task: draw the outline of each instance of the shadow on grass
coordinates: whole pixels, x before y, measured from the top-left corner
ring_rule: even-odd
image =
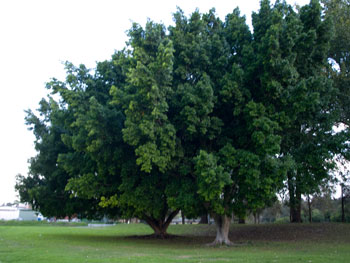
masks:
[[[230,231],[230,240],[236,244],[241,245],[249,245],[256,242],[296,242],[300,241],[321,242],[341,242],[350,243],[350,225],[341,224],[272,224],[270,225],[247,225],[241,226],[233,225]],[[92,243],[97,242],[101,244],[112,244],[135,245],[135,243],[140,245],[175,246],[181,247],[194,246],[203,246],[213,241],[215,237],[215,232],[212,227],[188,227],[188,234],[184,234],[182,230],[180,235],[177,234],[171,235],[171,238],[163,239],[155,238],[151,235],[141,235],[125,234],[121,235],[114,231],[107,234],[89,233],[63,233],[47,234],[51,239],[63,242],[71,242]],[[171,231],[176,233],[176,227]],[[189,232],[192,228],[193,232]]]
[[[190,245],[193,246],[200,246],[205,245],[213,241],[215,237],[197,236],[186,235],[186,236],[173,235],[169,238],[163,239],[159,238],[155,238],[150,235],[110,235],[88,234],[70,233],[72,234],[64,233],[56,233],[54,234],[46,234],[46,237],[53,241],[62,242],[83,243],[87,244],[88,243],[95,244],[93,243],[106,244],[123,244],[124,246],[129,244],[133,246],[136,244],[143,245],[149,245],[151,244],[159,246],[173,246],[186,247]]]

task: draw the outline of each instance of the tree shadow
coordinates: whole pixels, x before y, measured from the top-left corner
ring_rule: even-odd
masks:
[[[254,225],[249,225],[239,226],[235,225],[231,227],[229,238],[234,244],[241,245],[249,245],[256,242],[280,242],[317,241],[331,242],[340,241],[350,243],[350,225],[343,224],[321,223],[319,224],[284,224]],[[127,245],[133,243],[162,246],[176,246],[180,247],[197,246],[202,246],[212,242],[215,238],[215,233],[209,227],[207,231],[202,231],[198,233],[192,233],[177,235],[171,235],[167,238],[158,238],[153,235],[120,235],[89,233],[64,233],[46,234],[52,239],[61,242],[73,242],[90,243],[97,242],[101,244],[105,244],[118,243]]]
[[[170,245],[183,246],[187,247],[188,245],[197,246],[205,245],[206,244],[214,239],[214,237],[199,236],[183,235],[170,235],[166,238],[160,238],[153,235],[118,235],[114,236],[110,235],[100,235],[95,233],[91,234],[69,233],[57,233],[53,234],[47,234],[46,236],[53,240],[60,242],[86,243],[90,243],[97,242],[100,244],[104,244],[118,243],[127,245],[132,243],[145,244],[163,245],[165,246]]]

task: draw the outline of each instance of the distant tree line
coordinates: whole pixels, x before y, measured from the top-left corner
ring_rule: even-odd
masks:
[[[204,15],[196,11],[188,17],[180,9],[173,15],[174,25],[167,27],[149,20],[144,27],[134,23],[128,32],[129,40],[125,49],[115,52],[110,60],[97,63],[95,70],[89,70],[83,64],[77,67],[67,61],[65,65],[67,74],[64,81],[53,79],[47,83],[48,97],[41,100],[37,111],[27,110],[26,123],[35,135],[36,156],[30,159],[29,176],[18,175],[16,188],[23,202],[28,202],[47,216],[68,216],[76,213],[86,217],[108,215],[112,217],[136,217],[148,223],[158,237],[166,238],[168,226],[180,210],[189,218],[209,214],[215,219],[217,234],[214,244],[230,244],[228,233],[232,215],[243,219],[250,211],[256,214],[276,202],[278,191],[288,191],[290,222],[302,222],[303,196],[316,194],[325,186],[336,179],[337,158],[348,159],[349,89],[349,41],[343,42],[343,37],[349,37],[349,27],[343,28],[349,21],[349,1],[312,1],[306,6],[294,8],[282,0],[272,4],[267,0],[262,0],[260,10],[252,15],[253,33],[238,8],[226,16],[224,22],[217,17],[214,8]],[[346,128],[336,134],[332,127],[343,123]]]
[[[347,188],[342,196],[338,198],[334,198],[330,192],[325,192],[317,194],[302,201],[301,208],[301,217],[303,222],[317,223],[324,222],[343,222],[350,223],[350,188]],[[284,201],[278,200],[270,206],[260,210],[255,213],[248,213],[246,217],[248,222],[257,224],[262,223],[285,223],[290,221],[290,217],[288,200]],[[238,219],[234,220],[238,223]]]

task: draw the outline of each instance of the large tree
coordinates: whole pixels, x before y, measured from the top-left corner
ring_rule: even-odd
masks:
[[[186,197],[195,191],[191,190],[192,184],[184,177],[173,178],[180,153],[175,149],[175,129],[167,118],[168,102],[172,94],[171,88],[173,61],[173,50],[172,43],[166,35],[164,26],[149,21],[144,29],[135,23],[129,33],[130,39],[127,51],[116,54],[111,62],[99,63],[94,77],[78,68],[71,67],[66,82],[57,82],[52,84],[52,89],[62,97],[66,107],[73,113],[73,121],[69,128],[70,134],[63,137],[63,141],[74,151],[60,155],[59,161],[72,176],[67,186],[68,190],[79,196],[89,198],[93,196],[101,198],[101,205],[105,207],[118,206],[125,217],[135,216],[145,221],[154,229],[156,236],[165,237],[167,228],[180,207],[192,207],[195,199]]]
[[[269,1],[264,0],[258,13],[253,14],[253,34],[237,8],[222,21],[215,14],[215,9],[201,15],[197,10],[187,18],[180,9],[174,15],[174,25],[167,30],[163,25],[148,21],[144,29],[135,23],[130,30],[127,48],[113,55],[112,60],[98,63],[93,74],[83,66],[77,67],[67,63],[67,76],[64,82],[54,80],[47,85],[50,91],[60,98],[56,111],[62,114],[62,131],[56,140],[63,148],[57,151],[50,166],[53,173],[59,168],[67,176],[65,189],[71,196],[98,201],[101,208],[118,208],[118,212],[125,217],[135,216],[147,222],[159,237],[167,237],[167,227],[180,209],[186,216],[196,216],[209,212],[215,219],[217,234],[214,244],[231,244],[228,236],[232,213],[242,218],[248,210],[256,211],[274,200],[277,191],[283,187],[283,181],[287,180],[290,198],[292,221],[299,221],[301,194],[315,190],[321,181],[327,180],[329,170],[332,166],[331,158],[338,145],[331,132],[335,116],[334,98],[336,94],[326,73],[329,32],[327,20],[322,20],[320,4],[315,1],[297,11],[283,1],[272,6]],[[54,116],[49,112],[48,128]]]
[[[181,167],[187,167],[183,171],[194,178],[198,196],[204,206],[214,218],[217,228],[217,234],[214,244],[231,244],[228,236],[232,213],[243,217],[247,209],[264,206],[265,202],[273,197],[282,177],[282,173],[274,154],[278,153],[280,137],[275,134],[278,123],[271,120],[262,103],[257,103],[252,88],[248,84],[248,74],[251,70],[254,59],[251,46],[253,39],[245,20],[236,8],[233,13],[228,15],[224,22],[215,16],[215,11],[211,10],[208,14],[201,15],[197,12],[193,13],[188,20],[180,10],[175,14],[175,26],[170,28],[170,37],[173,41],[175,50],[174,88],[176,96],[173,103],[176,115],[171,116],[177,130],[177,137],[183,153]]]

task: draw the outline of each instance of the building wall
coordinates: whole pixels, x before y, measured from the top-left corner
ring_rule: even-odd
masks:
[[[30,221],[36,221],[38,220],[38,216],[37,216],[35,211],[31,210],[19,210],[19,220]]]
[[[15,207],[2,206],[1,208],[0,206],[0,220],[18,220],[33,221],[37,221],[38,219],[38,217],[37,212],[30,209],[23,209]]]

